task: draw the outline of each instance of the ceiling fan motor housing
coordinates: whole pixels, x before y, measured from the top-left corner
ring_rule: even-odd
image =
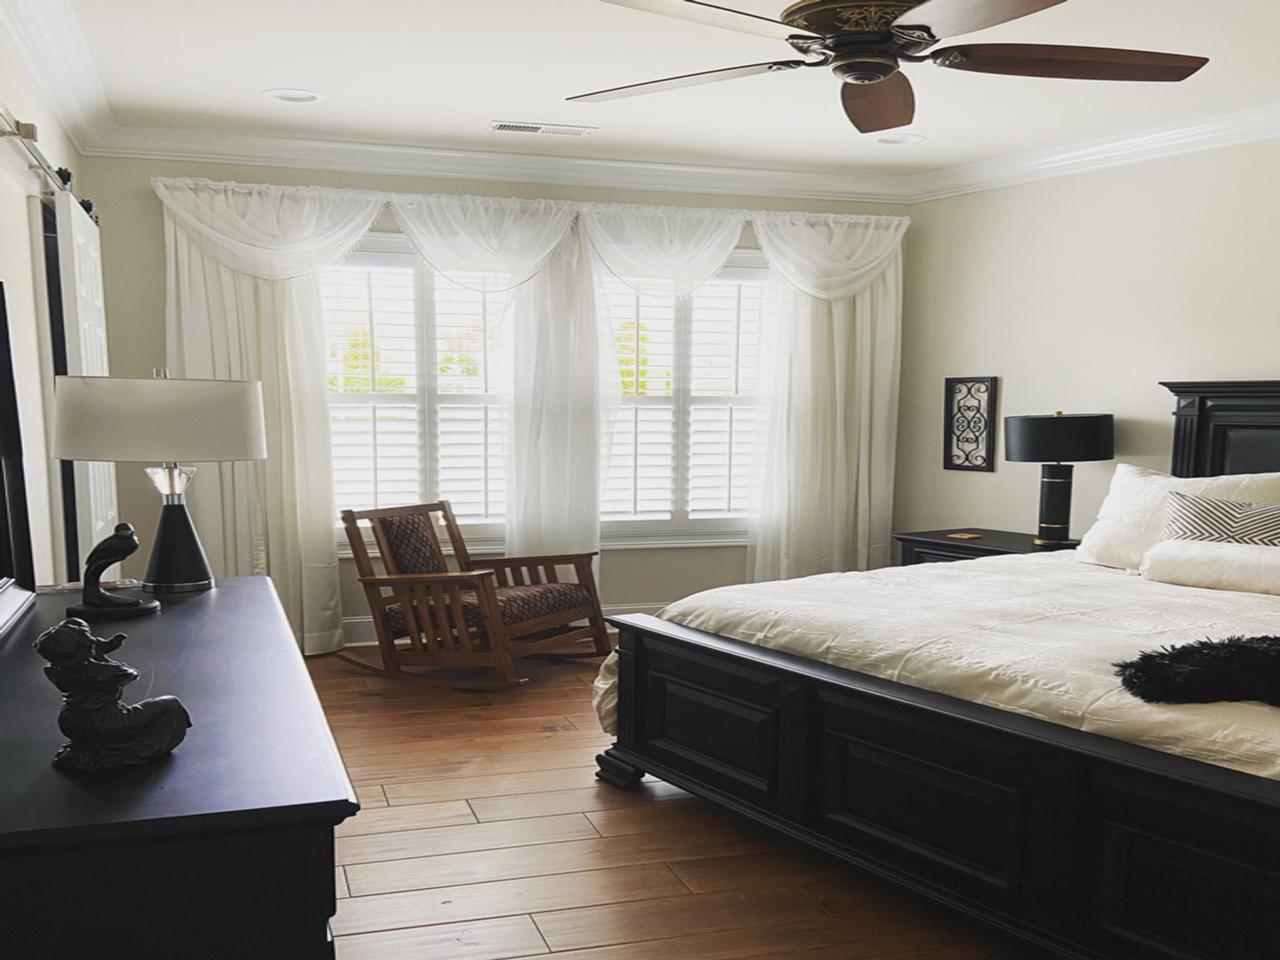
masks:
[[[806,0],[791,5],[782,12],[779,19],[791,26],[826,36],[848,33],[887,33],[897,19],[919,5],[924,0]]]
[[[822,43],[829,56],[831,69],[842,82],[861,85],[876,84],[894,75],[899,69],[898,52],[905,53],[915,45],[894,34],[894,22],[920,4],[920,0],[808,0],[788,7],[780,16],[790,26],[815,32],[829,38]]]

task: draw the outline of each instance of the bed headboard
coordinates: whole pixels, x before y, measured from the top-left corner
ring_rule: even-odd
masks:
[[[1176,422],[1171,473],[1180,477],[1212,476],[1243,473],[1280,472],[1280,381],[1208,381],[1204,382],[1169,382],[1163,383],[1177,398],[1174,414]]]

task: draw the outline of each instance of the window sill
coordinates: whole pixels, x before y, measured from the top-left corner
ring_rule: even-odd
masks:
[[[615,551],[714,548],[740,548],[748,546],[748,536],[745,530],[694,530],[683,529],[664,532],[648,531],[631,534],[612,532],[602,534],[601,552],[606,553]],[[468,545],[468,551],[473,557],[502,556],[505,552],[505,540],[500,537],[469,535],[464,527],[463,533]],[[339,527],[335,532],[339,559],[352,559],[352,553],[344,531]],[[371,557],[379,558],[377,546],[371,536],[366,536],[366,545]],[[446,546],[445,553],[451,556],[453,552]]]

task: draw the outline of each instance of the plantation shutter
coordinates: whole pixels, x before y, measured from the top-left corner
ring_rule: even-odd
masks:
[[[411,266],[333,266],[322,273],[321,285],[326,339],[335,499],[341,509],[362,509],[416,503],[422,498],[417,327],[415,311],[415,272]]]

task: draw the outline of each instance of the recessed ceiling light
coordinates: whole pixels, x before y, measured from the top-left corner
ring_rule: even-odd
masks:
[[[313,103],[323,99],[323,94],[312,90],[301,88],[273,88],[261,91],[263,97],[286,103],[295,104]]]
[[[879,143],[889,145],[904,145],[917,143],[925,141],[928,137],[918,134],[897,134],[879,138]]]

